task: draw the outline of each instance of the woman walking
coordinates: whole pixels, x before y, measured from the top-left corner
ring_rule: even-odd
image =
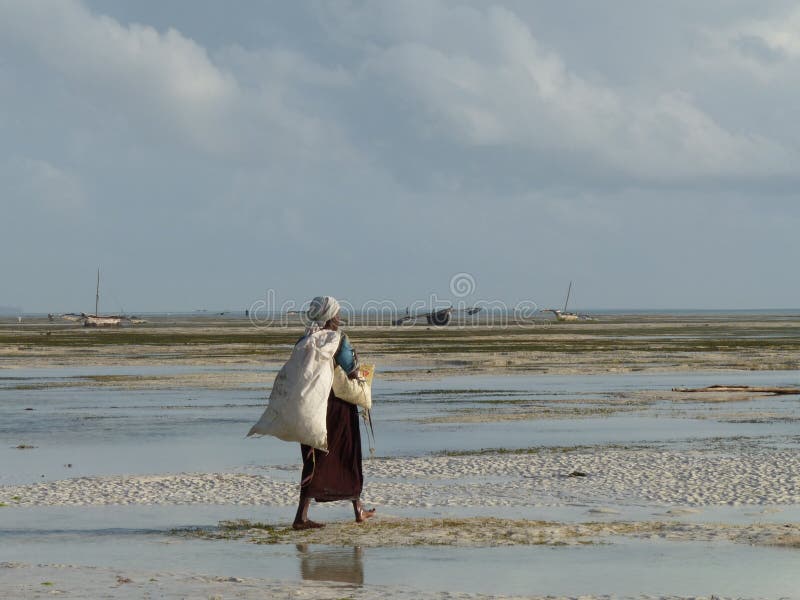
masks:
[[[301,443],[303,464],[299,502],[293,525],[294,529],[320,528],[325,525],[308,519],[308,510],[312,499],[321,502],[348,500],[352,502],[356,522],[361,523],[375,514],[375,509],[365,510],[360,499],[363,483],[361,442],[357,407],[338,398],[331,389],[328,400],[326,420],[328,440],[328,452],[321,451]],[[340,323],[340,305],[332,296],[315,297],[311,303],[307,314],[312,323],[305,333],[304,337],[322,329],[338,331]],[[357,356],[347,337],[342,332],[334,360],[350,377],[355,377],[358,370]]]

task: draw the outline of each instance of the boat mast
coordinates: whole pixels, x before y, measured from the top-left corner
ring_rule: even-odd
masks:
[[[566,313],[571,291],[572,283],[572,281],[570,281],[566,298],[563,311],[562,312]]]
[[[95,316],[99,315],[98,311],[99,303],[99,289],[100,273],[100,269],[98,266],[97,272],[97,276],[96,297]]]

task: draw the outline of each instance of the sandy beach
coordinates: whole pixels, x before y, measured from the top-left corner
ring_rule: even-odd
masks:
[[[376,456],[364,460],[364,503],[378,507],[378,517],[363,525],[352,524],[342,504],[312,506],[315,517],[328,523],[324,529],[298,533],[289,527],[298,491],[299,457],[294,446],[274,440],[242,440],[248,425],[260,414],[276,371],[297,331],[291,328],[255,328],[245,322],[152,323],[130,330],[86,331],[43,322],[0,326],[0,407],[3,411],[2,452],[7,469],[0,478],[0,535],[14,541],[0,552],[0,592],[8,597],[217,598],[585,598],[739,598],[794,597],[800,578],[781,561],[795,561],[800,543],[800,452],[798,395],[741,392],[696,394],[678,389],[712,384],[797,385],[800,320],[748,316],[710,320],[660,318],[590,323],[569,327],[529,323],[512,329],[353,326],[350,334],[363,359],[380,364],[375,396]],[[552,561],[554,578],[516,579],[526,570],[521,560]],[[639,569],[612,582],[593,571],[592,561]],[[400,557],[420,576],[416,585],[379,565]],[[656,568],[664,554],[687,583],[670,587]],[[509,571],[492,589],[478,573],[496,559]],[[768,585],[734,565],[777,564]],[[298,565],[285,572],[259,568],[259,552],[270,552],[275,565]],[[436,560],[452,560],[464,567],[435,573]],[[575,560],[585,565],[583,575],[568,577]],[[126,547],[101,554],[92,547]],[[500,559],[510,547],[524,554]],[[737,557],[706,564],[713,556]]]

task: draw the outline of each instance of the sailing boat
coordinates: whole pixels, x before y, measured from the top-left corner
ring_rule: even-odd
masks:
[[[131,324],[131,320],[127,317],[119,315],[107,316],[99,316],[99,296],[100,270],[98,267],[97,274],[96,296],[95,313],[90,315],[82,314],[84,327],[104,327],[126,325]]]
[[[570,281],[566,298],[564,305],[563,310],[553,309],[544,309],[540,312],[553,312],[558,322],[573,322],[587,317],[583,317],[576,313],[567,312],[568,304],[570,297],[572,285],[572,281]]]

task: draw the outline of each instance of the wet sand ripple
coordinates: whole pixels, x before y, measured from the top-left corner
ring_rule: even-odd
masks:
[[[679,505],[683,506],[800,504],[800,454],[795,452],[758,450],[730,453],[711,451],[600,450],[590,451],[417,457],[381,459],[365,462],[365,501],[382,506],[413,507],[477,507],[595,505]],[[298,484],[284,480],[286,467],[279,467],[283,479],[272,478],[267,467],[264,473],[190,473],[132,476],[86,477],[0,488],[0,501],[8,506],[113,505],[140,504],[222,504],[288,506],[296,501]],[[579,471],[586,476],[569,476]]]

